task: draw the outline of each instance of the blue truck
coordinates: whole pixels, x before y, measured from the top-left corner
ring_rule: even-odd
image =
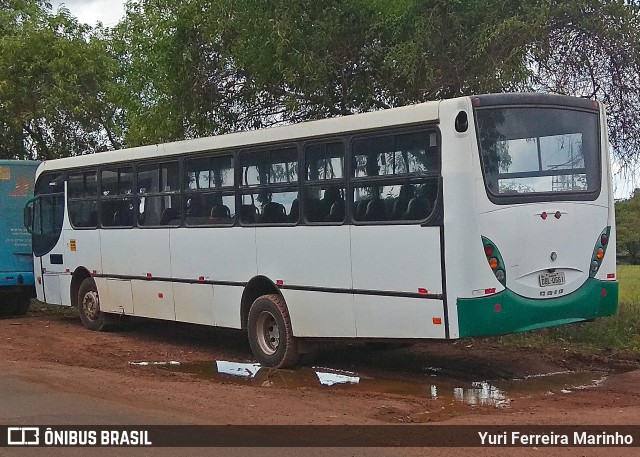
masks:
[[[31,299],[35,294],[31,237],[23,225],[23,209],[26,202],[33,196],[34,180],[36,169],[39,165],[39,161],[11,160],[0,160],[0,316],[7,316],[24,315],[28,310]]]

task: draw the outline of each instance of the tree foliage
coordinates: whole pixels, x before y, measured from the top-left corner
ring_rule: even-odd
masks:
[[[106,100],[106,85],[111,83],[111,73],[117,64],[107,56],[104,41],[87,26],[79,24],[65,9],[50,15],[47,2],[35,0],[4,0],[0,20],[0,158],[35,158],[46,159],[98,151],[117,146],[117,142],[108,139],[113,127],[111,122],[113,113]]]
[[[628,164],[640,157],[640,54],[640,8],[635,0],[398,0],[391,2],[384,0],[144,0],[128,1],[125,18],[113,29],[93,29],[77,23],[65,9],[54,13],[44,0],[0,0],[0,124],[2,128],[2,155],[51,157],[195,137],[347,114],[467,94],[510,91],[539,90],[591,97],[607,104],[611,123],[610,138],[619,159]]]
[[[618,253],[628,257],[629,262],[635,265],[640,263],[640,189],[636,189],[632,196],[628,199],[622,201],[616,202],[615,206],[616,214],[617,242]]]
[[[203,136],[247,127],[243,122],[242,99],[244,95],[242,75],[229,59],[221,53],[221,38],[217,27],[209,25],[211,7],[207,2],[190,0],[179,2],[168,0],[147,0],[137,3],[129,3],[125,19],[113,29],[111,36],[112,49],[121,66],[121,78],[116,97],[124,111],[127,145],[136,145]]]
[[[530,56],[532,71],[528,87],[539,90],[593,98],[606,104],[608,111],[609,138],[619,161],[625,165],[637,165],[640,152],[640,11],[637,1],[613,0],[578,0],[564,1],[556,0],[541,8],[545,22],[540,39],[533,43]]]

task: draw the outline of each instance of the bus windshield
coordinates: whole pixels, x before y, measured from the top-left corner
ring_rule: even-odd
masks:
[[[570,199],[595,198],[600,188],[600,176],[599,121],[597,112],[546,107],[493,107],[476,110],[477,131],[484,178],[488,193],[496,202],[539,201],[562,198]]]

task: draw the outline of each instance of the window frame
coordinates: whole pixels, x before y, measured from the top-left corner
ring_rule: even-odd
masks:
[[[218,151],[206,151],[193,155],[189,155],[182,158],[181,165],[181,176],[182,182],[180,196],[182,208],[181,212],[182,216],[182,225],[189,228],[210,227],[232,227],[237,225],[238,201],[237,197],[238,189],[237,181],[238,173],[238,151],[234,150],[222,150]],[[216,158],[224,158],[227,157],[232,159],[233,186],[210,187],[201,189],[188,189],[186,177],[187,169],[187,162],[191,160],[198,160],[207,159],[210,161]],[[214,194],[223,197],[232,196],[236,207],[231,221],[222,223],[213,221],[205,224],[191,224],[187,221],[186,212],[186,199],[191,195],[195,195],[204,196]],[[207,217],[206,215],[201,217]]]
[[[416,225],[427,226],[442,225],[442,217],[438,215],[442,210],[442,136],[438,125],[434,123],[423,123],[417,126],[383,129],[351,136],[349,142],[349,171],[348,180],[349,188],[346,212],[345,216],[349,218],[348,223],[358,226],[375,225]],[[356,141],[388,136],[399,136],[422,132],[427,134],[436,133],[436,152],[439,165],[438,170],[434,172],[424,172],[401,174],[355,177],[355,162],[354,145]],[[432,180],[437,186],[437,191],[432,203],[431,210],[428,215],[421,219],[370,221],[359,221],[354,218],[353,207],[355,203],[355,188],[368,187],[375,185],[381,186],[398,185],[415,182],[422,179],[424,184]]]
[[[236,223],[241,226],[246,227],[278,227],[287,226],[291,227],[299,225],[301,221],[300,194],[300,190],[302,186],[301,161],[301,147],[302,141],[290,142],[276,143],[269,145],[242,149],[238,151],[238,159],[236,167]],[[248,223],[242,221],[241,210],[243,204],[241,199],[246,195],[253,194],[263,190],[272,191],[272,193],[292,191],[297,192],[297,197],[299,208],[299,212],[297,221],[290,221],[281,223],[267,222]],[[244,173],[243,166],[243,157],[249,156],[266,152],[276,151],[290,149],[295,150],[296,158],[296,163],[298,168],[296,181],[284,183],[250,184],[243,184],[242,179]]]
[[[137,183],[137,172],[136,174],[137,165],[141,162],[135,161],[129,162],[118,162],[106,164],[98,168],[99,177],[98,182],[98,196],[99,228],[104,229],[129,229],[137,226],[135,214],[136,195],[135,191]],[[103,172],[123,169],[130,168],[132,175],[132,186],[130,194],[103,195],[103,180],[102,176]],[[131,213],[131,224],[127,225],[105,225],[103,222],[103,205],[105,202],[121,200],[125,202],[128,198],[133,206]]]
[[[486,104],[473,108],[473,119],[475,130],[475,143],[480,167],[479,171],[482,176],[484,190],[487,197],[492,203],[500,206],[531,203],[541,203],[559,201],[596,201],[602,192],[603,180],[602,142],[600,135],[602,128],[600,113],[597,109],[559,104],[532,103],[528,104],[518,103],[511,104],[505,103],[496,104]],[[477,111],[504,109],[520,109],[522,108],[551,109],[586,113],[596,116],[596,142],[597,150],[595,154],[598,168],[598,184],[592,191],[539,192],[512,194],[497,194],[490,190],[488,184],[480,138]],[[515,176],[519,173],[511,173]]]
[[[343,135],[313,139],[301,142],[301,161],[304,172],[298,197],[300,218],[298,222],[300,225],[319,226],[337,226],[344,225],[349,223],[349,203],[350,165],[349,142],[349,136]],[[321,187],[335,185],[344,189],[345,213],[344,217],[342,221],[309,221],[307,217],[305,198],[307,189],[313,187]],[[331,143],[340,143],[343,148],[344,169],[342,171],[342,178],[337,178],[310,180],[307,177],[307,148],[321,144],[327,145]]]
[[[78,169],[72,169],[68,171],[66,176],[67,188],[67,206],[66,210],[70,225],[75,230],[94,230],[100,228],[100,212],[99,201],[100,191],[99,186],[100,176],[100,172],[99,168],[82,168]],[[86,201],[95,201],[96,217],[96,224],[91,226],[79,226],[75,225],[70,213],[72,202],[83,202]],[[70,180],[72,175],[83,175],[83,197],[71,197],[69,187]],[[96,180],[95,183],[95,194],[92,198],[86,195],[87,186],[86,185],[86,175],[90,173],[95,173]]]
[[[183,210],[182,191],[182,182],[183,182],[181,170],[183,169],[182,162],[178,157],[162,157],[163,160],[150,160],[140,161],[135,163],[134,181],[134,226],[143,229],[157,229],[176,228],[183,225],[183,219],[182,214]],[[177,207],[179,223],[175,224],[144,225],[140,223],[140,214],[139,210],[142,198],[172,197],[177,195],[178,205]],[[155,166],[158,170],[162,170],[162,166],[171,163],[177,163],[178,183],[176,189],[169,191],[165,191],[139,192],[139,178],[140,168],[144,167]]]

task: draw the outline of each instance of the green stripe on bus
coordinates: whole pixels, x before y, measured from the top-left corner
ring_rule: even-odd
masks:
[[[602,281],[590,278],[577,291],[562,297],[547,299],[531,299],[520,296],[507,289],[495,295],[477,298],[457,300],[459,331],[460,337],[499,335],[532,330],[572,323],[615,314],[618,306],[618,281]]]

